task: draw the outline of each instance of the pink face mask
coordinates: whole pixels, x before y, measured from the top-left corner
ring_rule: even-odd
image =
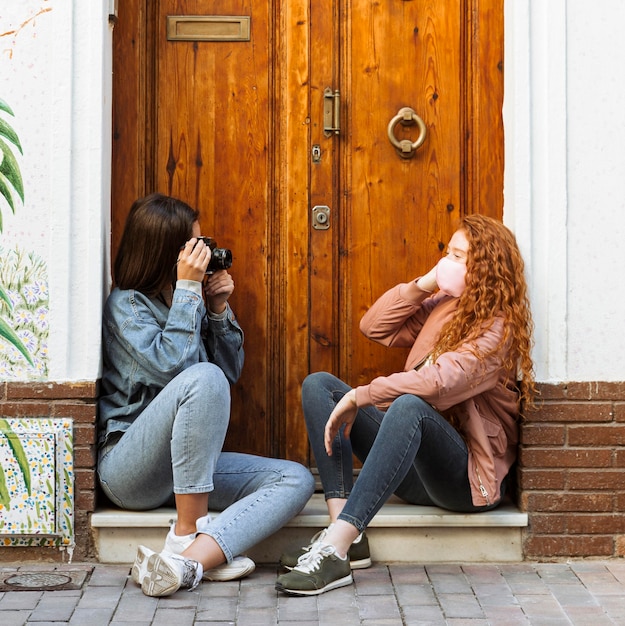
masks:
[[[446,294],[456,297],[462,295],[466,285],[465,281],[466,269],[466,264],[454,261],[446,257],[441,258],[436,267],[436,279],[439,289]]]

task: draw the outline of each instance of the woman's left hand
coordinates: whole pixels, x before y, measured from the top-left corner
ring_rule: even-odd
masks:
[[[221,314],[226,308],[226,304],[228,299],[234,290],[234,281],[230,274],[225,270],[218,270],[213,273],[208,275],[204,284],[204,292],[206,296],[208,308],[215,314]]]
[[[344,424],[344,436],[349,437],[353,423],[354,423],[358,410],[356,403],[356,391],[353,389],[346,393],[343,397],[336,405],[329,417],[325,427],[324,440],[325,448],[328,456],[332,456],[332,442]]]

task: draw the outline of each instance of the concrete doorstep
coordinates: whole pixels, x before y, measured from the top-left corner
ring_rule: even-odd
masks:
[[[435,507],[411,505],[392,498],[373,519],[367,530],[373,561],[389,563],[449,563],[453,562],[480,563],[518,562],[523,560],[521,540],[522,530],[528,523],[528,516],[509,502],[489,512],[469,514],[454,513]],[[91,524],[100,563],[125,564],[133,562],[138,543],[160,552],[170,525],[177,512],[171,507],[142,512],[125,511],[117,508],[101,508],[91,515]],[[248,555],[259,564],[277,563],[280,555],[287,548],[306,545],[314,534],[328,525],[329,521],[323,495],[315,493],[303,511],[279,531],[256,546]]]

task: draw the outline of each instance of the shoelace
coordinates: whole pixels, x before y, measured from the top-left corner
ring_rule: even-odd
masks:
[[[182,561],[183,568],[181,586],[187,588],[190,592],[198,586],[202,578],[202,573],[199,572],[199,564],[195,561],[181,557],[176,558],[177,554],[173,558]]]
[[[330,524],[327,528],[320,531],[313,536],[310,542],[307,546],[302,546],[302,549],[306,551],[298,558],[298,563],[304,557],[308,555],[313,548],[317,545],[322,543],[330,529],[332,528],[333,524]]]
[[[309,552],[301,556],[295,569],[303,573],[309,574],[319,569],[321,561],[326,557],[335,553],[334,547],[330,545],[315,543]]]
[[[310,542],[307,546],[302,546],[303,549],[309,551],[312,549],[315,544],[321,543],[327,534],[328,529],[323,529],[317,533],[313,536]]]

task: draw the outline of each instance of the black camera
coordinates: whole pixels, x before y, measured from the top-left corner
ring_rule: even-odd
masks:
[[[208,266],[206,270],[206,274],[210,274],[218,270],[222,270],[230,268],[232,265],[232,255],[231,250],[217,247],[217,242],[210,237],[198,237],[198,241],[201,240],[211,249],[211,258]]]

